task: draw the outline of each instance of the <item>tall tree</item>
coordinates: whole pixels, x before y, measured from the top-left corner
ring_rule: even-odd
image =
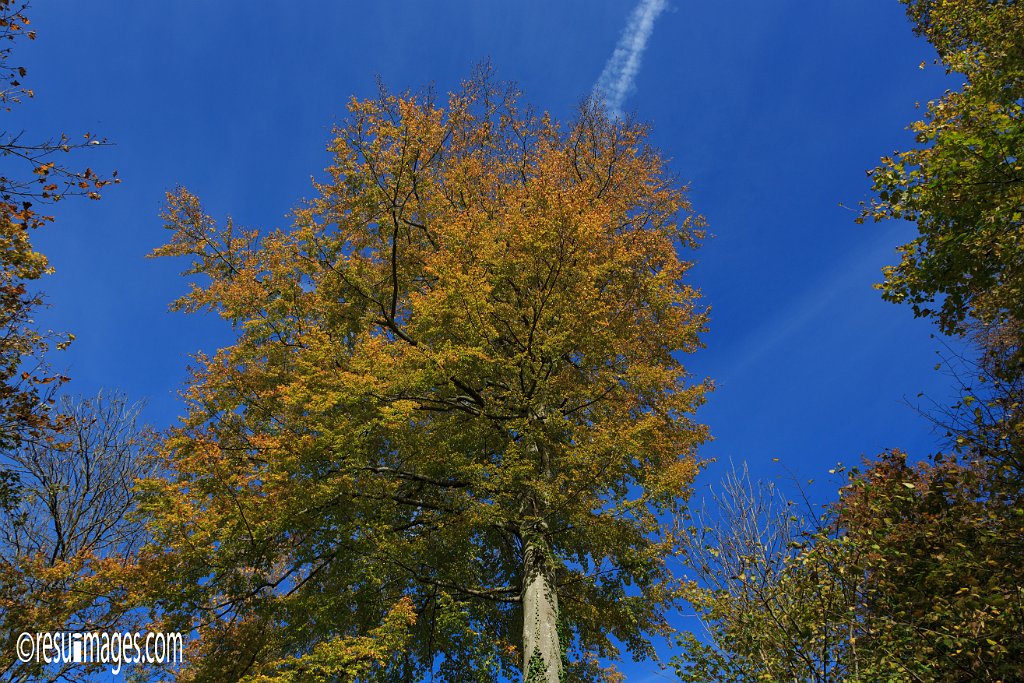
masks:
[[[676,600],[665,561],[682,540],[659,520],[678,511],[697,468],[693,450],[707,435],[691,418],[709,386],[691,381],[678,356],[696,349],[707,318],[678,253],[695,245],[702,227],[639,123],[611,121],[597,103],[587,102],[568,126],[520,107],[517,93],[480,75],[439,103],[431,93],[354,100],[330,144],[333,160],[316,198],[295,211],[292,228],[265,234],[215,224],[185,189],[169,194],[166,219],[174,237],[156,254],[190,257],[192,274],[205,276],[176,307],[216,310],[239,330],[236,343],[198,361],[188,392],[188,415],[165,443],[165,465],[175,477],[147,482],[146,514],[152,516],[154,575],[177,585],[161,606],[185,621],[197,614],[203,658],[185,675],[204,680],[288,676],[314,652],[346,652],[403,600],[411,601],[416,619],[403,654],[376,655],[366,679],[416,681],[432,669],[438,681],[493,681],[518,670],[531,682],[608,679],[597,657],[618,658],[617,640],[637,656],[652,655],[650,635],[667,632],[666,611]]]
[[[741,533],[764,517],[756,505],[740,506],[739,522],[690,555],[704,581],[691,589],[711,628],[710,643],[690,637],[676,666],[683,680],[1011,681],[1024,679],[1019,633],[1024,627],[1024,545],[1024,466],[1022,409],[1024,393],[1024,221],[1024,6],[1014,0],[902,0],[917,33],[931,42],[948,72],[965,78],[962,86],[927,104],[925,118],[912,124],[918,146],[886,157],[870,173],[877,195],[858,220],[907,219],[917,224],[918,237],[900,248],[901,262],[886,269],[881,289],[886,300],[910,303],[916,315],[933,318],[944,333],[967,336],[981,358],[967,363],[958,404],[930,416],[949,436],[948,452],[914,464],[900,450],[887,451],[851,472],[839,499],[828,508],[834,534],[815,534],[793,549],[764,555],[765,539],[785,537],[792,525],[777,514],[760,534]],[[755,586],[736,580],[738,558],[754,568]],[[803,591],[806,567],[813,567],[818,596]]]
[[[0,131],[0,415],[0,650],[0,675],[7,681],[71,681],[88,679],[95,667],[17,661],[15,642],[19,632],[129,627],[133,621],[125,617],[124,582],[137,528],[123,518],[131,503],[130,483],[139,473],[146,440],[135,424],[136,408],[117,395],[87,400],[58,399],[58,387],[68,379],[50,370],[46,353],[51,347],[64,348],[74,337],[37,329],[33,318],[44,299],[35,285],[52,270],[48,259],[32,246],[32,233],[54,220],[47,209],[71,195],[99,199],[101,189],[119,180],[65,164],[65,155],[106,143],[87,133],[76,141],[61,133],[45,139],[4,126]],[[23,84],[28,72],[13,59],[19,45],[36,38],[30,27],[28,1],[0,0],[0,110],[7,112],[34,93]]]

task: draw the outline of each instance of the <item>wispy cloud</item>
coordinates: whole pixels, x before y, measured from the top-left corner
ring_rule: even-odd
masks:
[[[868,284],[877,277],[881,267],[891,256],[893,248],[889,243],[874,243],[853,254],[817,282],[805,288],[749,335],[730,354],[731,362],[717,373],[718,384],[726,384],[779,351],[780,347],[796,336],[807,333],[810,326],[820,329],[836,316],[836,310],[842,310],[844,316],[851,317],[859,310],[863,316],[867,313],[854,307],[863,302],[878,303]]]
[[[615,49],[605,66],[595,86],[594,90],[605,98],[610,113],[615,116],[621,116],[625,99],[633,88],[635,78],[640,68],[643,54],[657,18],[667,6],[667,0],[641,0],[632,13]]]

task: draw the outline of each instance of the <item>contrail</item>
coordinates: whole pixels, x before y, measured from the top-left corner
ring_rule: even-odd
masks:
[[[667,0],[641,0],[631,15],[627,24],[612,55],[606,64],[594,88],[595,92],[605,98],[610,114],[616,117],[621,116],[624,100],[633,88],[636,75],[641,65],[642,56],[658,15],[667,7]]]

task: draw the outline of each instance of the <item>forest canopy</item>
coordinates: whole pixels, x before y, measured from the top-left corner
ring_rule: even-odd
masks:
[[[0,3],[0,402],[0,678],[13,682],[170,681],[272,683],[738,681],[1024,681],[1024,354],[1024,191],[1024,11],[1016,0],[903,0],[882,6],[839,4],[670,7],[664,0],[638,0],[594,86],[565,102],[607,19],[608,7],[544,9],[457,8],[364,6],[205,5],[201,22],[190,7]],[[445,66],[455,44],[474,51],[489,22],[513,36],[523,15],[519,68],[544,63],[528,89],[500,79],[487,61],[459,81]],[[339,116],[308,155],[311,113]],[[76,659],[63,643],[89,644],[104,634],[108,649]],[[134,178],[106,196],[118,173],[93,170],[112,158]],[[93,121],[125,143],[61,129]],[[903,45],[884,22],[903,13],[911,24]],[[305,200],[290,182],[323,166]],[[370,78],[380,58],[376,94],[345,78]],[[275,201],[291,207],[282,225],[273,219]],[[152,659],[151,635],[170,647]],[[843,198],[865,197],[852,217]],[[894,404],[921,390],[910,411]],[[721,237],[708,240],[706,213]]]

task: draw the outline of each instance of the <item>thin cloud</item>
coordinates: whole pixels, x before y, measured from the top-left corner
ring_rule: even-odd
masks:
[[[621,116],[624,102],[634,86],[635,78],[640,68],[643,54],[657,18],[667,6],[667,0],[641,0],[632,13],[626,26],[612,55],[606,64],[594,88],[595,92],[604,97],[610,113],[616,117]]]
[[[811,286],[806,287],[791,303],[745,339],[739,348],[731,353],[731,364],[718,374],[719,384],[725,384],[745,372],[784,345],[791,338],[806,333],[809,326],[813,324],[823,325],[822,318],[835,316],[835,311],[839,308],[846,310],[846,315],[851,315],[859,292],[871,291],[865,283],[871,282],[892,253],[892,245],[877,242],[855,253],[833,271]]]

